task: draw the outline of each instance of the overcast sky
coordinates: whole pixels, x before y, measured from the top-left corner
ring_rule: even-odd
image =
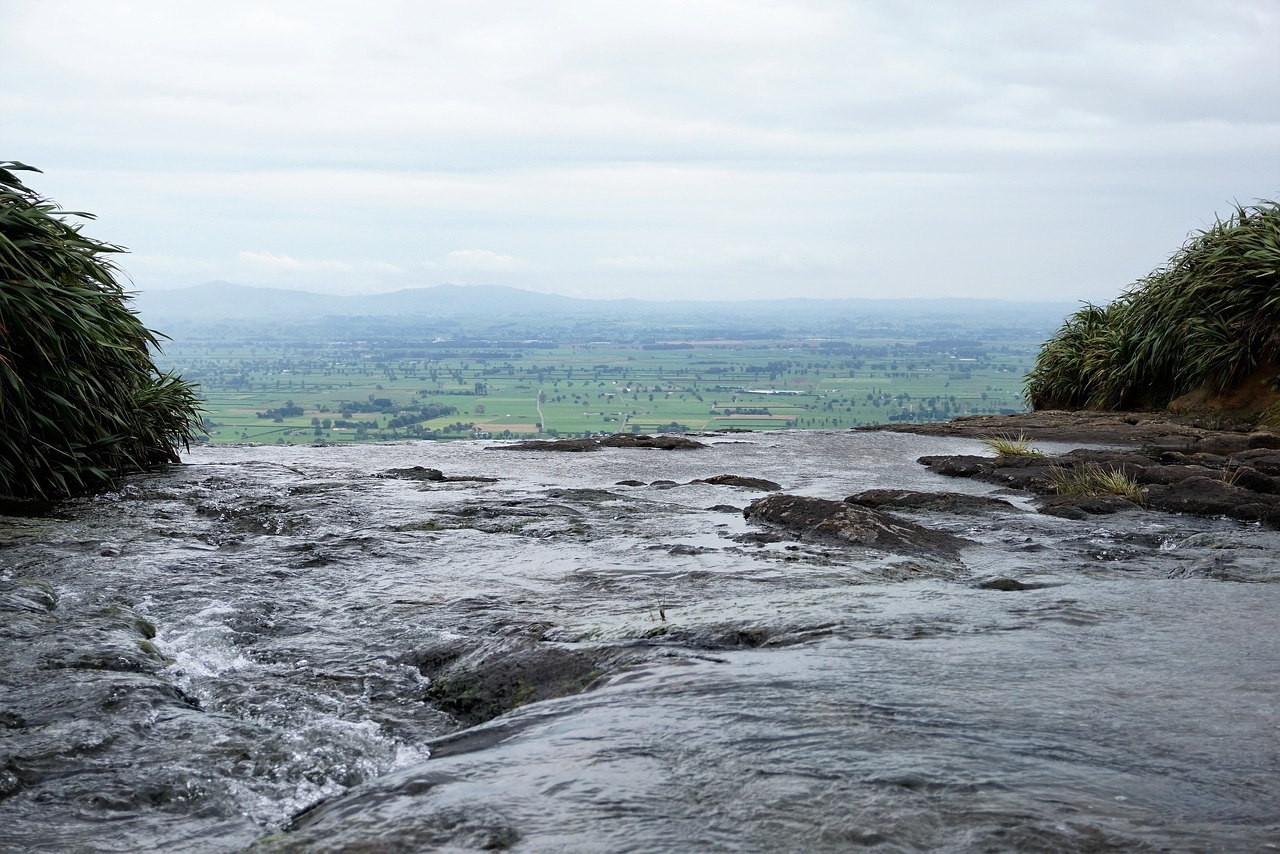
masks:
[[[83,2],[0,1],[0,156],[44,169],[29,183],[67,208],[97,213],[88,234],[132,249],[121,264],[138,289],[183,287],[214,279],[327,292],[369,292],[445,283],[492,283],[579,296],[665,299],[902,296],[1106,301],[1168,257],[1187,236],[1239,202],[1280,196],[1280,2],[1269,0],[992,2],[676,0],[532,2]]]

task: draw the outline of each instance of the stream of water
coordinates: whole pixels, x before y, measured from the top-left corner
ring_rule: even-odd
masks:
[[[317,447],[197,447],[175,469],[131,479],[118,492],[64,504],[46,516],[0,518],[0,852],[363,852],[509,850],[522,852],[881,851],[1267,851],[1280,843],[1280,533],[1252,525],[1148,512],[1073,521],[1038,515],[1017,495],[1006,510],[903,515],[972,541],[958,556],[906,556],[760,535],[739,510],[762,492],[690,482],[726,472],[776,480],[788,493],[833,498],[881,487],[991,494],[992,486],[938,477],[913,461],[923,454],[979,452],[977,442],[876,433],[783,432],[710,437],[700,451],[506,452],[470,442]],[[416,466],[487,480],[432,481],[388,472]]]

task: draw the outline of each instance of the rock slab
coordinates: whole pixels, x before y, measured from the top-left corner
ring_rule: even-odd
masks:
[[[890,552],[936,555],[953,555],[968,543],[964,540],[947,533],[927,528],[873,509],[840,501],[785,494],[777,494],[753,501],[743,511],[744,517],[751,522],[788,531],[803,540],[870,547]]]

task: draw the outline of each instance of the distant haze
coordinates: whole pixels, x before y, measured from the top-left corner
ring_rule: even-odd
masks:
[[[527,319],[534,330],[542,328],[539,318],[553,326],[571,319],[590,326],[598,321],[623,319],[659,324],[698,320],[727,325],[743,321],[753,328],[795,326],[811,329],[853,320],[861,324],[907,320],[961,329],[975,320],[996,328],[1010,322],[1042,327],[1047,335],[1076,305],[1067,303],[970,299],[790,299],[730,301],[587,299],[526,291],[503,286],[451,285],[408,289],[372,295],[334,295],[282,289],[248,287],[228,282],[213,281],[189,288],[146,291],[136,295],[133,306],[146,324],[168,330],[170,324],[207,330],[225,322],[263,321],[268,324],[307,325],[319,320],[334,322],[345,319],[399,317],[412,324],[415,318]]]
[[[1242,203],[1280,193],[1280,4],[1274,0],[970,2],[684,0],[445,3],[337,2],[92,3],[43,0],[1,5],[0,157],[39,166],[30,185],[68,207],[100,215],[85,233],[132,249],[119,262],[138,290],[157,291],[215,280],[333,294],[369,294],[443,284],[505,286],[578,297],[665,300],[932,297],[1104,302],[1168,257],[1190,232]]]

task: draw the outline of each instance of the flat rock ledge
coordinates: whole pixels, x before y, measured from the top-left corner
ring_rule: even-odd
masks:
[[[784,494],[777,494],[754,500],[742,512],[749,522],[789,532],[800,540],[841,545],[865,546],[888,552],[942,556],[953,556],[970,542],[944,532],[930,529],[877,510],[841,501]]]
[[[766,479],[747,476],[728,474],[722,474],[707,478],[697,479],[690,483],[695,484],[699,483],[713,485],[722,485],[762,491],[774,492],[782,489],[781,485],[776,482]]]
[[[1250,449],[1280,449],[1280,433],[1267,429],[1255,429],[1250,423],[1200,416],[1179,416],[1165,413],[1069,411],[1050,410],[1002,416],[986,415],[960,417],[948,422],[917,424],[892,424],[855,428],[859,430],[886,431],[925,435],[976,438],[1023,435],[1031,439],[1117,446],[1136,446],[1164,450],[1201,451],[1221,454]]]
[[[373,477],[387,479],[396,479],[426,482],[473,482],[490,483],[497,482],[497,478],[477,476],[448,476],[438,469],[417,465],[413,467],[389,469],[373,475]]]
[[[974,514],[985,515],[992,512],[1024,512],[1005,499],[951,492],[926,492],[898,489],[872,489],[844,498],[845,502],[875,509],[882,508],[962,514]]]
[[[1200,452],[1079,449],[1053,457],[1008,456],[995,458],[966,455],[921,457],[917,460],[942,476],[966,477],[1040,495],[1037,505],[1041,512],[1073,519],[1128,510],[1148,509],[1210,517],[1227,517],[1245,521],[1257,521],[1280,529],[1280,450],[1257,448],[1223,454]],[[1055,477],[1085,467],[1124,473],[1143,490],[1141,504],[1116,495],[1058,496]]]
[[[664,450],[694,450],[708,448],[706,444],[682,436],[666,435],[629,434],[624,433],[596,438],[585,438],[521,441],[503,445],[489,446],[486,450],[573,452],[584,452],[597,451],[604,448],[638,448]]]

